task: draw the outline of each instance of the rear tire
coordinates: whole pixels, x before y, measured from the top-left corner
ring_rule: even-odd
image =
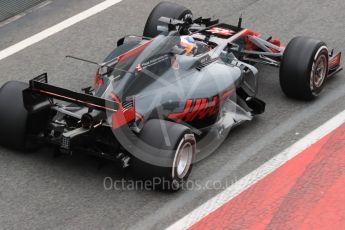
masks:
[[[192,170],[194,159],[195,161],[196,147],[196,142],[193,134],[188,128],[182,125],[168,121],[152,119],[147,122],[139,137],[140,139],[155,150],[153,151],[145,151],[150,154],[152,159],[156,159],[161,158],[156,162],[152,162],[148,159],[141,160],[136,158],[133,165],[133,169],[136,175],[145,180],[152,180],[153,189],[159,189],[165,191],[174,192],[180,190],[188,178]],[[165,137],[169,137],[169,143],[167,146]],[[166,127],[166,134],[163,130],[162,127]]]
[[[161,25],[165,25],[158,20],[162,17],[165,17],[172,18],[180,20],[184,20],[188,18],[192,18],[193,16],[191,10],[190,10],[183,6],[179,5],[175,3],[165,1],[158,4],[152,11],[150,15],[147,20],[144,31],[143,36],[152,38],[158,36],[161,32],[157,30],[157,26]]]
[[[43,96],[37,95],[34,96],[34,100],[25,108],[23,97],[23,91],[30,86],[26,83],[15,81],[9,81],[0,88],[0,144],[6,147],[19,150],[33,150],[38,147],[37,136],[42,133],[48,124],[51,113],[51,101],[47,98]]]
[[[311,100],[317,97],[322,91],[328,72],[328,50],[326,45],[324,42],[310,38],[304,37],[296,37],[290,41],[284,52],[280,69],[280,84],[283,91],[288,97],[303,100]]]
[[[27,143],[27,127],[28,113],[24,106],[23,99],[22,91],[27,88],[28,88],[28,84],[21,82],[15,81],[11,81],[4,84],[0,91],[0,144],[7,147],[22,150],[26,149]]]

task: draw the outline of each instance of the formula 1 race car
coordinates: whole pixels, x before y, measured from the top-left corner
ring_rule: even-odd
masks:
[[[178,190],[186,180],[199,153],[210,152],[217,148],[232,127],[265,112],[265,103],[257,97],[258,84],[256,64],[265,64],[279,68],[280,87],[287,97],[308,101],[315,99],[321,92],[326,80],[341,70],[340,62],[341,54],[329,50],[324,42],[306,37],[296,37],[285,47],[275,37],[265,37],[259,33],[242,27],[242,17],[236,25],[231,25],[207,18],[194,18],[190,10],[174,3],[162,2],[153,9],[148,19],[142,36],[126,36],[117,41],[117,46],[103,62],[99,63],[72,56],[68,57],[96,64],[98,68],[93,87],[84,88],[80,93],[48,84],[47,74],[43,74],[31,80],[29,84],[15,81],[6,82],[0,90],[0,143],[4,146],[23,150],[34,149],[43,144],[51,144],[64,153],[70,153],[75,151],[92,154],[121,162],[124,168],[129,166],[144,178],[160,178],[159,185],[168,190]]]

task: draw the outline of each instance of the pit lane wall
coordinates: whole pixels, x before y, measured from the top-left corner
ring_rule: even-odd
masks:
[[[0,0],[0,22],[1,22],[16,15],[21,13],[29,9],[42,2],[47,1],[45,0]]]

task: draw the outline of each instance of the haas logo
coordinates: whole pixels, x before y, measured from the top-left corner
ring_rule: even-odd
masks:
[[[196,120],[200,120],[211,117],[215,116],[219,112],[219,108],[223,105],[224,102],[234,91],[235,93],[235,89],[231,89],[227,91],[220,97],[218,95],[214,96],[213,96],[211,101],[210,102],[208,98],[198,99],[194,99],[196,100],[191,99],[187,100],[187,101],[184,108],[182,112],[178,113],[172,113],[168,115],[168,119],[174,120],[178,122],[182,122],[183,121],[188,122]]]

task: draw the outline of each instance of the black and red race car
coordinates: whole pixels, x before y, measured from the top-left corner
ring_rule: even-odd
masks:
[[[20,149],[32,149],[44,143],[53,145],[62,152],[69,153],[78,151],[120,161],[124,167],[130,166],[145,178],[160,178],[159,185],[165,185],[164,189],[178,189],[188,177],[196,160],[204,157],[220,145],[231,128],[264,112],[266,104],[256,96],[258,87],[256,63],[265,64],[279,68],[280,85],[284,93],[289,97],[306,101],[315,99],[321,92],[326,80],[341,70],[340,62],[341,54],[330,51],[324,42],[306,37],[297,37],[291,40],[286,47],[275,37],[265,37],[260,33],[242,27],[242,19],[235,25],[231,25],[207,18],[194,18],[190,10],[174,3],[162,2],[154,8],[148,19],[142,36],[127,36],[117,41],[117,46],[101,64],[75,57],[70,57],[99,65],[93,87],[84,88],[82,94],[48,84],[47,74],[43,74],[31,80],[29,84],[15,81],[7,82],[0,90],[0,143],[5,146]],[[181,42],[187,39],[192,40],[192,48],[188,50],[181,47]]]

